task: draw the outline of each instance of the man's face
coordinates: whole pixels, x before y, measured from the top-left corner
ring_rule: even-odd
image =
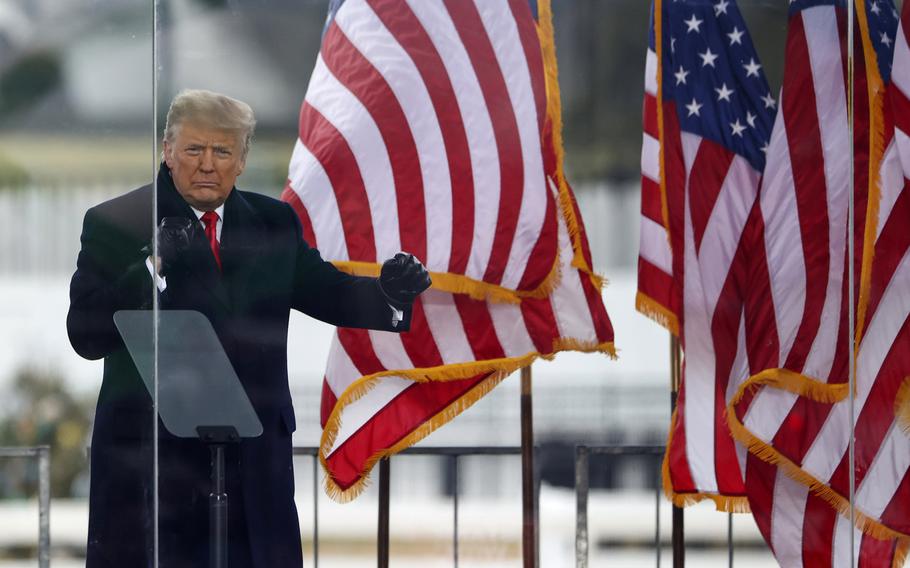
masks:
[[[188,123],[179,125],[173,143],[164,142],[164,156],[177,190],[188,204],[201,211],[211,211],[222,205],[229,195],[238,176],[242,173],[245,163],[236,133]]]

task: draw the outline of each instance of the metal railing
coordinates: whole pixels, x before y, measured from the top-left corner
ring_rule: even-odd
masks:
[[[577,445],[575,453],[576,530],[576,568],[587,568],[589,555],[588,510],[590,455],[639,456],[643,455],[662,456],[666,447],[661,445],[639,446],[593,446]],[[655,520],[654,543],[656,566],[660,568],[661,560],[660,506],[662,499],[661,490],[662,486],[660,466],[655,469],[656,478],[655,487]],[[679,530],[680,537],[678,542],[674,538],[674,566],[683,567],[684,549],[681,520],[674,514],[674,528]],[[732,568],[734,556],[732,513],[728,513],[727,534],[728,567]]]
[[[38,549],[39,568],[49,568],[50,562],[50,446],[37,446],[35,447],[0,447],[0,458],[37,458],[39,474],[38,478],[39,522]]]

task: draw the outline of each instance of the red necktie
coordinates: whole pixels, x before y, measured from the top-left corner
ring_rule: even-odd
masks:
[[[217,237],[217,223],[219,219],[218,214],[213,211],[207,211],[202,215],[201,219],[205,226],[205,234],[208,240],[215,260],[220,271],[221,269],[221,264],[219,244]]]

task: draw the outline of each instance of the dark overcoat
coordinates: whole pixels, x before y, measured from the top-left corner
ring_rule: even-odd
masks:
[[[228,483],[231,568],[299,567],[302,563],[298,519],[294,501],[291,434],[295,429],[295,416],[289,391],[286,356],[289,312],[291,307],[333,325],[405,332],[410,322],[410,309],[396,327],[375,279],[350,276],[335,269],[304,241],[298,218],[288,204],[260,195],[233,189],[225,203],[221,247],[222,271],[218,269],[196,216],[176,190],[164,164],[158,174],[157,225],[163,217],[180,216],[195,221],[189,250],[167,277],[167,285],[159,300],[161,309],[193,309],[209,318],[257,413],[264,430],[261,437],[243,441],[228,452]],[[157,290],[145,262],[153,231],[152,184],[91,208],[85,215],[77,266],[71,285],[67,331],[75,351],[87,359],[104,358],[104,373],[92,434],[88,567],[144,568],[153,564],[154,505],[153,428],[158,428],[158,487],[159,567],[208,567],[208,504],[210,461],[208,450],[200,441],[174,438],[153,415],[153,403],[111,320],[116,310],[150,308]]]

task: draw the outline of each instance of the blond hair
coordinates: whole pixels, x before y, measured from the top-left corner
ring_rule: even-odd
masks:
[[[252,108],[246,103],[219,93],[206,90],[186,89],[179,92],[171,103],[168,111],[164,133],[164,140],[172,146],[179,128],[183,124],[193,124],[225,131],[235,132],[241,145],[241,158],[245,159],[250,147],[256,122]]]

